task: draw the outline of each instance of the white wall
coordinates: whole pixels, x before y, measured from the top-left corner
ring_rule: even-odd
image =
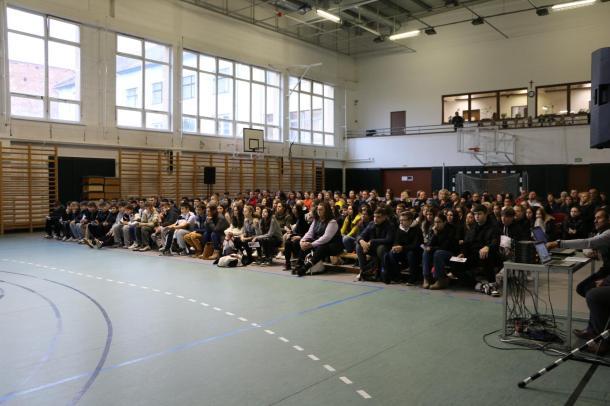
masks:
[[[69,19],[86,24],[81,30],[82,68],[82,125],[69,125],[14,119],[2,117],[4,122],[0,134],[13,140],[31,140],[70,145],[86,144],[92,147],[90,154],[96,154],[95,145],[103,155],[104,148],[111,146],[234,152],[241,148],[241,140],[185,135],[180,133],[179,104],[176,100],[173,106],[173,132],[163,132],[117,129],[115,123],[114,99],[115,87],[114,61],[115,57],[115,32],[125,33],[172,45],[176,62],[181,47],[228,58],[250,64],[273,68],[285,73],[291,65],[323,62],[322,66],[311,70],[307,77],[336,85],[335,120],[336,148],[293,146],[293,156],[340,160],[344,157],[343,133],[345,128],[345,88],[353,88],[356,78],[356,68],[353,60],[254,26],[236,21],[175,0],[115,0],[115,17],[111,17],[110,0],[83,1],[77,0],[10,0],[10,5]],[[284,155],[288,153],[288,143],[269,143],[271,155]],[[179,84],[179,75],[173,74],[173,89]],[[0,100],[6,100],[5,90],[0,84]],[[6,66],[5,61],[0,54],[0,63]],[[302,72],[292,69],[293,75]],[[5,110],[0,102],[0,112]]]
[[[458,135],[453,132],[444,134],[354,138],[348,140],[348,154],[347,167],[356,168],[367,168],[436,167],[444,165],[449,166],[476,166],[481,164],[470,154],[458,152]],[[610,162],[610,150],[589,149],[589,126],[575,126],[573,127],[555,127],[507,130],[516,136],[515,164],[522,165],[568,164],[579,164],[606,163]]]

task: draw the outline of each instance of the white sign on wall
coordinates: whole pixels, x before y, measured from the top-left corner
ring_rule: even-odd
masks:
[[[413,182],[413,176],[402,176],[401,179],[401,181],[406,182]]]

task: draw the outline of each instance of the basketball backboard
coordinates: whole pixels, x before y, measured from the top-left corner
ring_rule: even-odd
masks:
[[[243,152],[253,152],[264,153],[264,131],[259,129],[245,128],[243,130]]]

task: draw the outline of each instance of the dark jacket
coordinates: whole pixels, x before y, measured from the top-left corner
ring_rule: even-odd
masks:
[[[180,211],[174,206],[170,206],[172,207],[167,211],[163,217],[163,221],[161,222],[161,226],[166,227],[175,223],[178,219],[180,215]]]
[[[455,228],[452,224],[446,224],[440,232],[434,233],[430,242],[429,246],[434,250],[441,250],[450,252],[455,254],[457,250],[458,245],[458,241],[456,237]]]
[[[62,220],[66,220],[68,217],[65,207],[62,205],[53,209],[51,212],[49,216],[51,219]]]
[[[582,217],[580,216],[576,218],[569,217],[563,222],[562,229],[562,234],[561,239],[567,240],[576,239],[580,239],[587,238],[588,228],[585,223]],[[570,234],[569,229],[576,230],[576,234]]]
[[[505,235],[515,241],[526,241],[530,239],[530,234],[528,229],[527,231],[523,225],[513,221],[510,225],[506,226],[503,224],[499,224],[500,230],[500,235]]]
[[[422,231],[418,225],[409,228],[406,232],[399,228],[396,230],[396,234],[395,238],[394,245],[398,245],[402,246],[404,251],[411,251],[419,248],[423,241]]]
[[[475,231],[473,240],[469,242],[468,251],[478,251],[486,246],[490,248],[490,252],[496,252],[499,248],[499,243],[500,231],[495,220],[489,216],[484,224],[476,224],[474,228]]]
[[[390,248],[395,239],[395,230],[392,224],[389,220],[385,220],[382,224],[376,224],[372,220],[367,226],[359,235],[356,240],[358,241],[363,240],[371,243],[370,250],[375,250],[378,245],[385,245]]]
[[[223,215],[218,214],[215,218],[207,218],[204,224],[203,229],[208,232],[215,232],[223,234],[225,230],[229,227],[229,223]]]

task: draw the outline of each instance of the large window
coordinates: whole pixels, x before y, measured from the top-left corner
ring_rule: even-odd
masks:
[[[28,12],[8,7],[7,12],[10,106],[11,116],[77,122],[81,121],[80,66],[80,26],[52,17]]]
[[[289,103],[290,141],[306,144],[311,144],[329,146],[334,146],[334,89],[332,86],[313,81],[306,79],[302,79],[299,83],[299,78],[290,76],[289,81],[290,94]]]
[[[182,85],[182,127],[184,132],[200,133],[206,135],[230,136],[242,137],[244,127],[264,130],[266,141],[281,141],[280,123],[281,97],[280,76],[278,72],[189,51],[183,51]]]
[[[557,85],[543,86],[536,87],[536,116],[551,115],[584,114],[589,113],[591,96],[591,86],[590,82],[580,82],[576,83],[570,83]]]
[[[515,89],[499,90],[476,93],[469,93],[443,96],[443,123],[450,123],[452,117],[457,113],[463,117],[467,121],[494,120],[492,121],[508,118],[522,118],[527,116],[527,89]]]
[[[171,112],[171,89],[170,85],[171,69],[171,50],[169,46],[122,35],[117,35],[116,78],[116,111],[117,125],[121,127],[128,127],[166,130],[170,130]]]

